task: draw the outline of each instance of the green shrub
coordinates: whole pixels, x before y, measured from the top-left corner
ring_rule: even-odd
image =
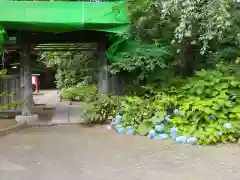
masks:
[[[12,101],[6,104],[0,104],[0,111],[3,110],[8,110],[10,108],[14,108],[21,107],[23,104],[23,102],[19,101]],[[3,97],[13,97],[17,94],[15,93],[10,93],[4,92],[0,92],[0,98]],[[7,73],[7,70],[5,69],[0,69],[0,82],[2,79],[3,81]]]
[[[194,77],[187,80],[180,81],[182,85],[178,83],[174,82],[166,89],[157,89],[151,86],[141,87],[146,94],[139,96],[131,94],[123,97],[117,97],[107,96],[103,100],[93,104],[87,112],[86,110],[86,114],[92,122],[97,122],[106,121],[109,117],[118,114],[122,115],[122,119],[121,124],[125,129],[130,126],[132,127],[135,134],[146,135],[158,124],[164,124],[164,133],[168,134],[171,137],[170,129],[174,127],[178,129],[178,136],[195,137],[198,139],[198,144],[212,144],[228,142],[235,142],[240,136],[240,101],[239,97],[240,93],[240,77],[238,71],[238,65],[230,65],[218,64],[215,69],[197,71]]]
[[[84,114],[86,119],[88,123],[104,123],[109,119],[116,115],[116,112],[119,106],[119,97],[115,96],[104,95],[101,99],[93,102],[89,104]]]
[[[240,77],[236,76],[236,75],[231,67],[222,64],[218,64],[216,70],[204,70],[197,72],[195,77],[191,79],[189,83],[184,86],[179,90],[178,97],[177,108],[181,110],[180,116],[174,116],[172,120],[173,123],[184,135],[197,137],[199,139],[198,144],[212,144],[229,141],[235,142],[239,138],[240,124],[239,117],[240,119],[240,101],[239,97],[240,93],[239,89],[240,85]],[[227,122],[231,124],[232,128],[223,128]]]
[[[176,100],[172,97],[163,92],[158,91],[160,92],[155,92],[155,95],[151,97],[147,96],[145,97],[129,96],[124,98],[124,101],[121,102],[121,109],[123,114],[122,119],[122,124],[125,128],[126,127],[130,126],[133,127],[134,134],[147,135],[150,130],[154,128],[154,126],[163,122],[167,111],[169,107],[174,106],[174,102],[176,102]],[[168,128],[167,125],[166,128]]]
[[[76,101],[80,101],[89,102],[97,100],[98,96],[98,91],[96,86],[94,85],[86,85],[80,84],[78,85],[73,87],[67,88],[62,89],[61,94],[62,98],[66,100]]]

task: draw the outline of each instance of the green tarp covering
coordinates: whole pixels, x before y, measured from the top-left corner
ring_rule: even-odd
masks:
[[[42,31],[45,32],[69,32],[77,30],[92,30],[109,32],[116,33],[122,33],[128,31],[130,20],[127,14],[126,2],[122,1],[116,2],[57,2],[35,1],[12,1],[0,0],[0,53],[2,48],[1,44],[3,44],[4,32],[3,28],[6,30],[14,29],[13,30]],[[116,61],[117,57],[114,58],[113,55],[116,56],[117,51],[110,50],[112,52],[108,53],[109,55],[110,61]],[[115,47],[118,45],[114,45]]]
[[[89,30],[105,31],[108,32],[121,33],[127,30],[130,22],[126,10],[125,3],[124,1],[114,2],[61,2],[27,1],[6,1],[2,0],[4,1],[0,1],[0,25],[7,29],[27,30],[32,31],[62,32],[86,29]]]

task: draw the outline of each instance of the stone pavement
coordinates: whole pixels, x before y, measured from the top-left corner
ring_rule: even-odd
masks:
[[[79,123],[83,122],[82,117],[84,110],[84,103],[74,103],[71,105],[70,106],[69,102],[60,102],[56,108],[56,112],[54,118],[53,116],[52,122],[53,124],[68,123]]]
[[[60,97],[58,93],[60,91],[56,90],[47,90],[39,92],[43,95],[36,95],[34,96],[34,100],[36,104],[45,104],[47,108],[57,107],[56,108],[56,112],[51,122],[48,122],[48,124],[50,123],[54,124],[69,123],[80,123],[83,121],[81,117],[82,117],[84,109],[84,103],[72,103],[72,105],[68,104],[70,103],[66,101],[62,102],[60,102]],[[43,124],[39,122],[38,122],[37,124]]]
[[[203,180],[239,180],[240,176],[240,155],[239,157],[240,147],[237,145],[227,145],[203,147],[173,144],[169,142],[150,140],[144,137],[136,136],[119,135],[103,127],[93,127],[89,128],[80,126],[76,125],[64,125],[48,127],[41,127],[25,129],[0,138],[0,179],[3,180],[123,180]]]

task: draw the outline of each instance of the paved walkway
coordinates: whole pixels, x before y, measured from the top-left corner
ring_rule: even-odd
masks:
[[[60,97],[58,93],[58,90],[44,90],[39,92],[40,95],[35,95],[34,98],[34,102],[37,104],[45,104],[47,108],[51,108],[56,107],[56,112],[51,122],[47,122],[49,123],[56,124],[75,123],[79,123],[83,121],[82,118],[83,113],[84,109],[84,103],[72,103],[70,106],[70,103],[66,101],[64,102],[60,102]],[[42,122],[37,122],[37,124],[42,124]]]
[[[105,180],[196,180],[239,180],[240,176],[240,155],[239,157],[240,148],[238,145],[234,145],[215,147],[201,147],[172,144],[168,142],[150,140],[144,137],[119,135],[102,127],[88,128],[77,125],[64,125],[53,127],[41,127],[30,129],[26,129],[0,138],[0,179],[3,180]]]

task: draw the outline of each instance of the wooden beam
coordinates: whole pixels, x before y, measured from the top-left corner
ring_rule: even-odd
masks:
[[[90,52],[94,51],[93,52],[97,50],[86,48],[47,48],[43,47],[45,48],[34,48],[31,52],[31,53],[36,52],[54,52],[58,51],[62,52],[66,51],[64,52]]]
[[[24,116],[28,116],[32,115],[33,95],[32,90],[32,85],[30,61],[29,52],[29,48],[27,44],[23,43],[20,50],[20,72],[21,90],[21,100],[24,101],[24,104],[22,108],[22,115]]]
[[[107,69],[107,65],[108,63],[106,55],[107,43],[107,38],[106,34],[104,34],[101,36],[101,40],[98,44],[99,62],[99,79],[98,86],[99,98],[101,98],[103,94],[108,93],[109,91],[108,73]]]
[[[97,31],[81,30],[77,31],[63,33],[59,33],[41,32],[35,32],[23,31],[19,32],[15,31],[7,31],[7,34],[9,34],[9,36],[16,36],[16,44],[17,44],[21,43],[21,39],[19,38],[18,34],[24,35],[25,41],[26,42],[30,44],[36,44],[55,43],[80,43],[78,42],[85,43],[89,43],[100,42],[101,38],[102,35],[107,33]]]

